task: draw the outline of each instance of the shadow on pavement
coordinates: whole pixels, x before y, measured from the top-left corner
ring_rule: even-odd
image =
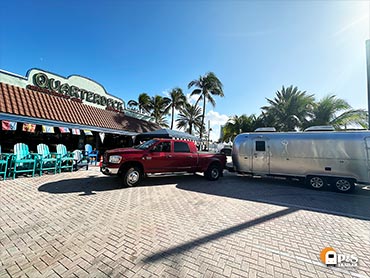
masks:
[[[366,220],[370,220],[370,192],[364,187],[359,187],[354,194],[342,194],[330,191],[315,191],[298,182],[284,180],[252,178],[226,173],[225,177],[213,182],[208,181],[200,175],[158,175],[144,179],[139,187],[154,186],[172,186],[178,189],[200,193],[261,203],[282,206],[280,210],[219,231],[184,243],[156,253],[144,259],[144,263],[152,263],[171,256],[176,255],[205,244],[271,220],[302,210],[317,212]],[[115,177],[95,176],[85,178],[64,180],[45,184],[39,187],[39,191],[53,194],[72,193],[80,192],[79,196],[88,196],[96,194],[95,192],[114,190],[128,190],[121,187],[121,180]]]
[[[317,191],[312,189],[301,183],[295,181],[254,178],[229,174],[221,180],[224,182],[191,184],[189,183],[176,185],[179,189],[220,196],[258,202],[289,207],[293,207],[305,210],[321,212],[342,216],[367,220],[370,220],[370,192],[366,186],[359,186],[355,192],[351,194],[333,192],[329,190]]]
[[[187,251],[191,249],[218,239],[238,232],[251,227],[273,219],[287,215],[294,212],[298,210],[294,208],[287,208],[282,210],[281,210],[243,223],[220,231],[188,242],[155,254],[144,259],[144,263],[152,263],[167,257],[179,254]]]
[[[69,179],[46,183],[42,185],[38,188],[38,191],[43,192],[47,192],[53,194],[57,194],[76,193],[81,192],[80,196],[85,196],[97,194],[93,192],[96,192],[114,190],[124,190],[128,188],[122,188],[122,182],[120,178],[111,176],[112,177],[104,176],[92,176],[84,178]],[[152,176],[143,180],[142,183],[137,187],[154,186],[179,185],[184,186],[188,183],[204,182],[204,178],[201,176],[196,176],[191,174],[185,175],[175,175],[160,175]]]
[[[176,186],[178,189],[219,196],[275,205],[284,206],[282,210],[242,223],[220,231],[173,247],[156,253],[143,259],[143,263],[153,263],[162,259],[180,254],[207,243],[238,232],[273,219],[285,216],[300,210],[305,210],[361,219],[370,220],[370,197],[367,191],[361,192],[361,187],[353,194],[344,194],[328,191],[322,191],[318,192],[308,188],[302,183],[287,180],[259,179],[240,176],[230,174],[216,182],[208,182],[204,180],[195,183],[193,178],[188,180],[193,182],[179,183]]]
[[[81,192],[80,196],[85,196],[92,195],[96,194],[95,191],[99,191],[120,190],[120,183],[119,179],[111,177],[99,177],[93,176],[93,177],[74,179],[61,180],[56,182],[45,183],[38,188],[38,191],[42,192],[46,192],[50,193],[55,194],[76,193]]]
[[[245,177],[227,173],[223,178],[213,182],[208,181],[203,177],[199,175],[161,175],[151,176],[143,180],[139,187],[152,186],[167,186],[171,185],[175,186],[179,189],[213,195],[239,199],[308,210],[361,219],[370,220],[370,191],[367,186],[358,187],[354,193],[350,194],[345,194],[329,191],[331,190],[318,191],[308,188],[303,184],[298,182],[285,180],[267,179]],[[45,184],[39,187],[39,191],[55,194],[70,193],[76,193],[80,192],[82,196],[94,195],[96,191],[125,190],[125,188],[121,188],[121,181],[118,177],[94,176],[85,178],[64,180]]]

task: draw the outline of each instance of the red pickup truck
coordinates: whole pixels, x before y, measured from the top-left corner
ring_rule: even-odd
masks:
[[[216,180],[222,175],[226,162],[226,156],[223,154],[199,153],[194,143],[190,141],[170,139],[154,139],[132,148],[119,148],[106,151],[103,157],[101,172],[106,175],[118,175],[123,177],[123,186],[134,186],[140,183],[145,174],[150,173],[179,172],[186,172],[191,173],[200,172],[204,172],[205,177],[210,180]]]

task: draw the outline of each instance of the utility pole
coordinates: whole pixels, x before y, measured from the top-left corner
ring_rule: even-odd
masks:
[[[367,85],[368,103],[368,129],[370,129],[370,39],[366,41],[366,48],[367,66]]]
[[[210,132],[212,129],[210,127],[210,120],[208,120],[208,132],[207,145],[207,149],[209,153],[210,139]]]

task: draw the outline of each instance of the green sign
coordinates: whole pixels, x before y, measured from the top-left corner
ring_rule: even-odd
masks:
[[[76,86],[67,84],[53,78],[49,78],[46,74],[42,73],[37,73],[33,75],[33,84],[36,86],[26,86],[30,89],[39,91],[60,97],[70,99],[73,101],[81,102],[84,101],[92,103],[106,107],[107,110],[122,112],[124,108],[123,102],[120,102],[112,98],[105,97],[93,92],[85,90]]]

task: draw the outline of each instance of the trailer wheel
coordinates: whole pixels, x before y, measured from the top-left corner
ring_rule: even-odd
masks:
[[[220,166],[219,163],[212,163],[204,173],[205,177],[209,180],[214,181],[218,179],[222,175],[222,171]]]
[[[142,171],[137,167],[130,167],[132,168],[128,168],[123,174],[123,185],[126,187],[132,187],[138,185],[143,177]]]
[[[325,187],[326,183],[326,182],[325,178],[318,176],[308,176],[307,179],[307,184],[311,186],[313,188],[317,190],[323,189]]]
[[[344,193],[353,191],[355,189],[355,185],[353,180],[351,179],[342,178],[338,178],[334,180],[334,183],[336,191]]]

